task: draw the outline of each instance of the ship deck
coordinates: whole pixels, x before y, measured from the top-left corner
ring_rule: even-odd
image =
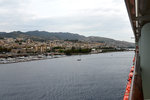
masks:
[[[128,11],[129,17],[134,34],[135,35],[136,51],[137,56],[136,57],[137,59],[136,63],[133,84],[133,88],[132,93],[129,99],[130,100],[150,100],[150,65],[150,45],[149,46],[150,40],[150,5],[150,0],[125,0],[126,6]],[[143,98],[135,98],[137,97],[142,94],[143,94]]]

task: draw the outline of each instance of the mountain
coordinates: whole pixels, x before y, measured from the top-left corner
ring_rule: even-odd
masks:
[[[39,31],[28,31],[30,32],[25,32],[26,35],[34,36],[44,38],[42,39],[51,40],[57,39],[62,40],[70,39],[68,40],[81,40],[87,37],[80,35],[66,32],[53,32]]]
[[[67,40],[65,39],[72,40],[86,40],[86,37],[81,35],[71,33],[65,32],[53,32],[39,31],[30,31],[26,32],[14,31],[15,32],[10,32],[8,33],[4,32],[0,32],[0,37],[2,38],[6,37],[4,38],[17,38],[15,37],[24,38],[30,38],[34,40],[34,39],[39,40],[37,39],[44,40]]]
[[[108,46],[112,46],[123,47],[132,47],[130,48],[135,47],[135,44],[130,42],[122,41],[112,39],[103,37],[89,36],[91,37],[87,37],[89,41],[96,42],[103,42],[107,44]]]
[[[18,31],[14,31],[12,32],[8,32],[10,33],[4,32],[0,32],[0,38],[22,38],[27,39],[29,38],[36,41],[40,41],[53,40],[77,40],[81,41],[94,42],[106,43],[108,46],[112,46],[113,44],[113,46],[122,47],[134,47],[134,43],[127,42],[123,41],[120,41],[108,38],[93,36],[86,37],[82,35],[76,34],[65,32],[54,32],[38,31],[32,31],[24,32]]]

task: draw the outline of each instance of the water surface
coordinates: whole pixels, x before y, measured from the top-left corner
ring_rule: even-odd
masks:
[[[43,60],[27,62],[18,63],[10,64],[0,64],[0,100],[121,100],[123,97],[130,68],[132,64],[132,60],[133,58],[134,52],[115,52],[113,53],[108,53],[88,55],[77,56],[73,56],[60,58]],[[76,60],[82,58],[81,62]]]

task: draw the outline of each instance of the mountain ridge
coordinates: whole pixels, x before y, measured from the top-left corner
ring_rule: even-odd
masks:
[[[72,33],[66,32],[53,32],[41,31],[35,30],[37,31],[31,31],[23,32],[19,31],[7,32],[0,32],[0,38],[23,38],[27,39],[28,38],[38,41],[54,40],[75,40],[89,42],[96,42],[105,43],[109,46],[124,47],[134,47],[134,43],[123,41],[113,39],[104,37],[95,36],[91,36],[85,37],[87,36]]]

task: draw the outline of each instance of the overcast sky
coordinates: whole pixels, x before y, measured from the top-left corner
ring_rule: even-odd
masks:
[[[0,0],[0,31],[7,31],[5,32],[13,31],[27,31],[40,30],[52,32],[69,32],[76,33],[87,36],[99,36],[111,38],[119,40],[123,40],[132,42],[135,41],[130,38],[134,36],[133,35],[125,5],[124,0]]]

